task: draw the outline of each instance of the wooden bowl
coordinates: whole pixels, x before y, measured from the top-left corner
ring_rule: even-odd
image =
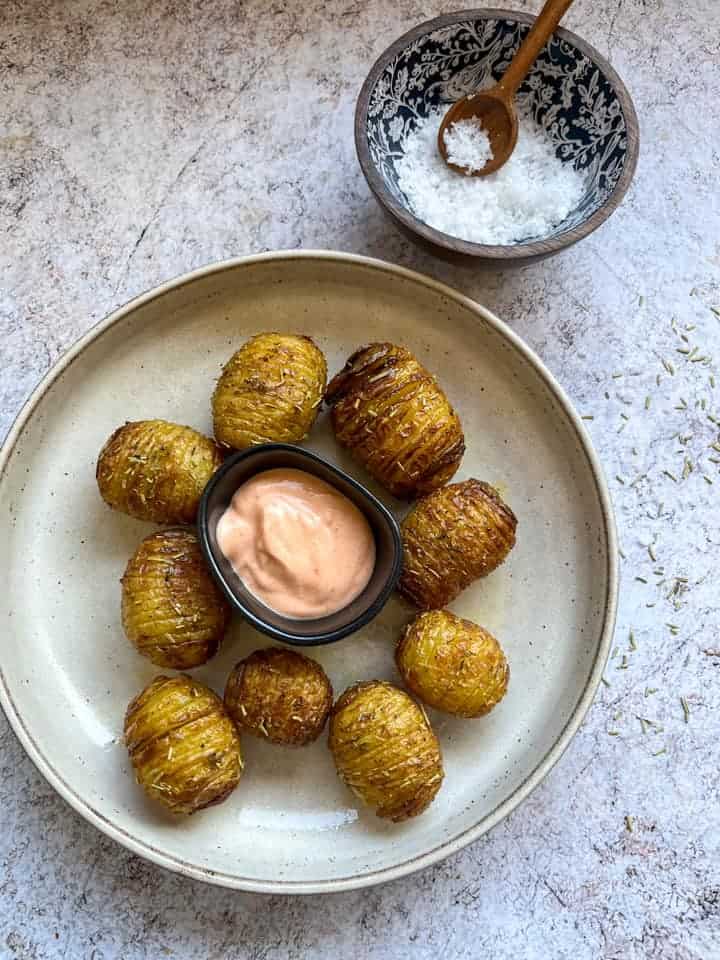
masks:
[[[415,241],[446,259],[484,261],[497,266],[526,263],[545,258],[575,243],[599,227],[619,205],[634,175],[639,149],[637,117],[630,97],[618,74],[594,48],[568,30],[558,28],[517,95],[555,144],[557,157],[583,173],[587,180],[586,192],[577,207],[547,235],[530,237],[511,244],[489,245],[465,241],[431,227],[415,216],[399,186],[395,162],[403,153],[405,138],[428,113],[500,78],[533,22],[533,15],[501,9],[480,9],[448,14],[420,24],[393,43],[375,62],[360,92],[355,115],[355,141],[361,168],[376,199],[397,225]]]

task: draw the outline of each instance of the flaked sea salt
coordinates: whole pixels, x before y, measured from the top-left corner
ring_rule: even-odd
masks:
[[[451,124],[445,131],[443,136],[448,162],[467,170],[467,175],[483,168],[493,155],[488,135],[478,120],[466,119]]]
[[[437,146],[437,137],[444,111],[439,109],[430,113],[405,139],[403,157],[396,161],[399,185],[413,213],[426,224],[457,238],[484,244],[507,244],[546,236],[576,208],[585,191],[585,178],[568,163],[564,163],[556,157],[553,143],[528,114],[520,113],[518,141],[511,157],[498,171],[485,177],[462,176],[449,169],[440,156]],[[476,146],[478,152],[470,155],[470,160],[483,166],[486,160],[481,161],[483,141],[472,132],[462,131],[455,143],[464,156]]]

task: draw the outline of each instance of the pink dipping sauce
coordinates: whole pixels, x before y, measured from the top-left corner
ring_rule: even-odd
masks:
[[[218,522],[216,534],[218,545],[243,583],[260,600],[279,614],[298,619],[310,619],[329,615],[346,606],[361,593],[371,578],[375,564],[375,541],[370,525],[360,509],[336,489],[321,479],[303,471],[289,468],[268,470],[254,476],[240,487]]]

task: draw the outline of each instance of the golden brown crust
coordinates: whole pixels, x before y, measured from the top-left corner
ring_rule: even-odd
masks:
[[[223,369],[212,398],[214,432],[218,441],[238,449],[265,442],[298,442],[307,435],[316,418],[326,384],[327,370],[324,355],[309,337],[275,333],[264,333],[251,338],[232,356]]]
[[[398,588],[401,593],[423,609],[438,609],[447,605],[475,580],[492,572],[504,561],[515,543],[517,519],[496,490],[486,483],[471,479],[439,489],[419,502],[401,524],[404,550],[403,569]]]
[[[346,690],[332,709],[328,744],[334,758],[338,775],[357,796],[376,811],[378,816],[397,822],[419,815],[428,807],[440,788],[444,775],[439,744],[423,710],[411,697],[394,685],[380,681],[356,683]]]
[[[125,717],[124,736],[137,781],[151,798],[157,800],[174,813],[189,814],[223,801],[237,785],[243,772],[239,738],[234,725],[226,713],[221,700],[213,691],[186,675],[172,677],[158,676],[129,704]]]
[[[483,628],[446,610],[434,610],[419,614],[404,630],[397,645],[395,655],[397,667],[407,686],[424,704],[447,713],[469,718],[479,717],[493,709],[506,693],[509,677],[509,667],[505,656],[497,640]]]
[[[179,528],[157,532],[144,539],[129,562],[122,578],[122,594],[121,609],[123,627],[127,636],[139,652],[158,666],[181,670],[193,668],[207,662],[216,652],[231,618],[230,607],[211,577],[205,565],[196,534],[190,529]]]
[[[338,442],[349,450],[371,475],[397,497],[410,498],[428,493],[446,483],[457,470],[465,449],[463,433],[459,419],[436,380],[406,348],[389,343],[373,343],[356,351],[348,360],[343,370],[332,379],[325,394],[326,402],[332,405],[332,422]]]
[[[97,462],[96,477],[101,497],[112,507],[139,519],[163,523],[193,523],[204,487],[223,460],[223,453],[215,442],[189,427],[160,420],[127,422],[113,433],[102,448]]]
[[[225,691],[225,705],[229,714],[241,729],[253,735],[279,744],[304,745],[316,740],[324,727],[332,705],[333,691],[327,675],[317,662],[297,652],[275,647],[256,651],[236,665],[228,679]]]

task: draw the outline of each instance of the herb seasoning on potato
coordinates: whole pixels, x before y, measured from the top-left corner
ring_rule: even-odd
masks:
[[[497,640],[483,628],[446,610],[434,610],[419,614],[405,629],[396,648],[395,658],[400,673],[407,687],[425,704],[447,713],[469,718],[482,716],[494,708],[504,696],[508,686],[509,668],[504,654]]]
[[[515,543],[517,519],[493,487],[486,483],[470,479],[440,489],[420,501],[401,524],[404,552],[403,569],[398,588],[403,595],[423,609],[438,609],[447,605],[475,580],[490,573],[503,563]]]
[[[124,732],[125,741],[138,782],[150,797],[158,801],[174,813],[190,814],[225,800],[238,784],[243,769],[239,736],[220,699],[213,691],[186,675],[172,677],[158,676],[129,704],[125,717]]]
[[[407,694],[392,684],[380,681],[356,683],[345,691],[332,710],[328,745],[332,752],[339,776],[356,795],[375,810],[378,816],[397,822],[419,815],[429,806],[440,788],[444,774],[438,741],[422,708]]]
[[[348,360],[343,370],[332,379],[325,394],[326,401],[332,406],[332,421],[337,441],[349,450],[371,475],[396,497],[409,498],[429,493],[447,482],[457,470],[465,449],[463,433],[459,419],[436,380],[406,348],[388,343],[375,343],[357,350]]]
[[[230,621],[230,607],[206,569],[196,534],[190,529],[177,528],[158,532],[144,539],[129,562],[122,579],[122,621],[125,633],[140,653],[159,666],[182,670],[200,666],[214,655]]]
[[[230,675],[225,690],[225,706],[231,717],[242,730],[277,744],[304,745],[316,740],[324,727],[332,705],[332,686],[322,667],[315,661],[297,652],[274,647],[255,652],[237,664]]]
[[[223,460],[223,454],[215,442],[189,427],[160,420],[147,420],[127,423],[115,431],[102,448],[97,462],[96,477],[101,496],[110,506],[138,519],[164,523],[193,523],[204,487]]]
[[[267,442],[297,443],[308,434],[316,418],[326,385],[327,369],[324,355],[309,337],[276,333],[264,333],[251,338],[232,356],[223,369],[212,398],[214,433],[218,441],[236,449]]]

